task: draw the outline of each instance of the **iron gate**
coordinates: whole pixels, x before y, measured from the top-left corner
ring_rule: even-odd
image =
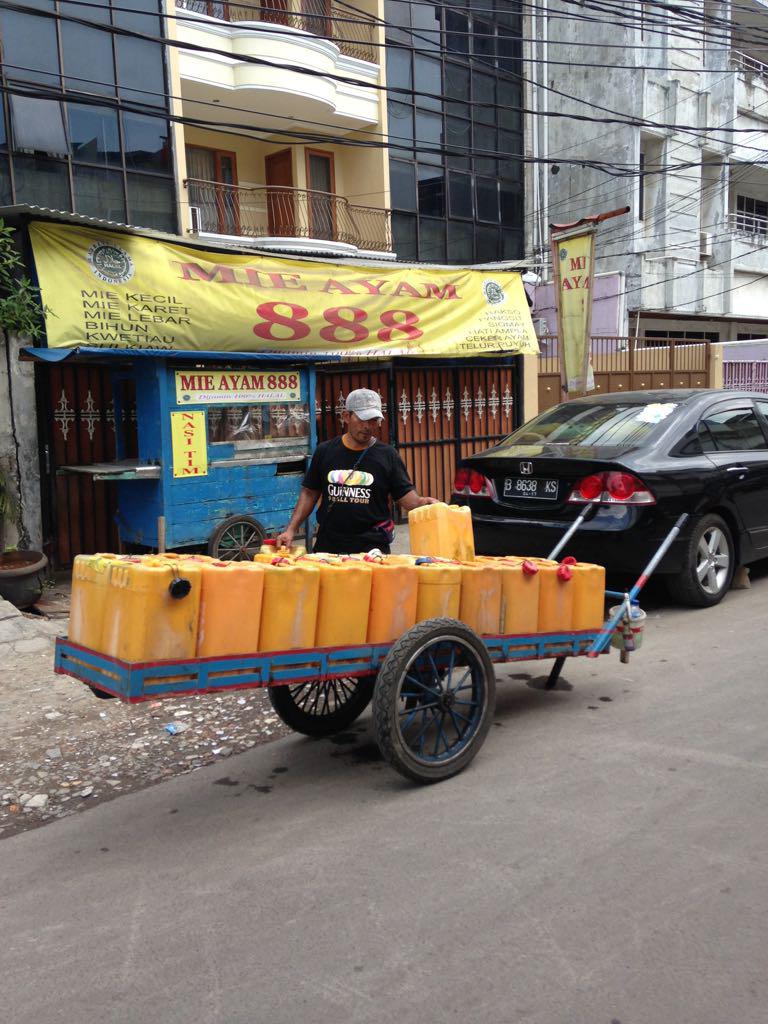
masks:
[[[347,393],[357,387],[369,387],[381,394],[384,416],[380,437],[397,448],[419,493],[445,500],[450,499],[456,462],[477,450],[490,446],[510,433],[521,422],[520,375],[514,358],[492,363],[484,360],[409,364],[379,365],[340,371],[318,369],[317,403],[318,436],[321,441],[341,432],[341,415]]]
[[[723,388],[747,391],[758,391],[768,393],[768,360],[740,360],[740,361],[723,362]]]
[[[125,393],[122,397],[124,422],[116,426],[110,371],[106,367],[94,365],[37,365],[39,425],[43,459],[43,519],[46,550],[54,565],[61,567],[69,565],[77,554],[118,550],[119,540],[115,521],[116,497],[113,485],[107,482],[96,482],[87,474],[59,473],[60,467],[70,465],[90,465],[114,460],[116,456],[116,427],[124,432],[126,457],[137,457],[135,394]]]

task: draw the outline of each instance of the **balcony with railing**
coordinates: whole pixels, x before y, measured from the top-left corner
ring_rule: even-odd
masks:
[[[350,203],[343,197],[331,193],[283,186],[236,186],[190,178],[185,181],[192,218],[192,232],[199,234],[209,234],[268,240],[272,243],[280,239],[286,249],[337,251],[341,254],[352,251],[392,252],[391,217],[388,209],[359,206]],[[296,240],[295,245],[285,244],[286,240]]]
[[[203,120],[211,118],[211,103],[221,103],[241,110],[238,120],[252,120],[262,130],[286,127],[286,119],[315,124],[332,133],[347,133],[379,124],[382,118],[382,94],[378,88],[380,72],[379,53],[373,44],[379,29],[364,16],[336,5],[334,0],[248,0],[230,4],[217,0],[176,0],[181,90],[185,115]]]
[[[731,67],[747,75],[756,75],[764,78],[768,80],[768,64],[757,59],[742,51],[734,50],[731,53]]]
[[[759,212],[750,209],[733,211],[728,214],[728,226],[731,238],[731,246],[728,264],[735,273],[768,275],[768,218],[763,211]],[[748,298],[747,292],[740,288],[733,293],[734,311]]]
[[[330,40],[337,45],[343,55],[373,63],[378,63],[377,49],[374,45],[375,22],[355,11],[338,5],[329,0],[265,0],[258,2],[227,3],[216,0],[176,0],[177,8],[229,22],[240,23],[260,23],[278,28],[282,26]]]
[[[734,211],[728,214],[729,229],[731,233],[739,237],[749,239],[757,246],[768,246],[768,216],[764,216],[754,212],[740,211]]]
[[[764,113],[768,99],[768,64],[761,60],[742,50],[731,50],[730,65],[736,71],[735,94],[737,113],[736,128],[751,129],[758,132],[765,131]],[[741,139],[738,135],[732,140],[738,157],[738,149]],[[749,155],[744,155],[742,159],[749,159]],[[750,139],[751,145],[756,144]]]

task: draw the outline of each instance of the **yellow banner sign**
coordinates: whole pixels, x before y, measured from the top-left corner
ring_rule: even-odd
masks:
[[[594,379],[589,360],[593,267],[595,237],[594,230],[588,230],[581,234],[565,238],[552,237],[552,246],[559,328],[558,332],[561,355],[563,362],[566,388],[569,393],[585,392],[594,388]]]
[[[275,351],[377,357],[538,353],[538,346],[520,275],[512,272],[419,267],[400,264],[370,267],[206,251],[144,237],[76,226],[36,222],[29,227],[41,295],[47,307],[46,330],[49,347],[84,345],[95,347],[232,351]]]
[[[300,400],[300,380],[298,371],[249,369],[222,372],[194,369],[175,372],[176,401],[178,405],[251,404],[296,401]]]
[[[174,478],[207,476],[208,472],[206,425],[206,415],[204,411],[191,411],[171,412],[171,432]]]

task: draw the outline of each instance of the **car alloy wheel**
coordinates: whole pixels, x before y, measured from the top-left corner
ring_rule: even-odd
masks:
[[[690,534],[683,540],[682,566],[679,572],[667,577],[667,586],[672,597],[682,604],[694,607],[711,607],[719,603],[728,591],[737,561],[737,555],[729,527],[720,515],[709,513],[693,525]]]
[[[697,550],[696,574],[703,591],[713,597],[719,595],[726,586],[729,579],[731,562],[730,555],[730,546],[728,540],[721,529],[714,525],[704,531],[699,541]]]

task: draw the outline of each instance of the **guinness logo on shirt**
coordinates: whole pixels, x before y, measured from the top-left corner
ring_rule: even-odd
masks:
[[[352,469],[336,469],[328,472],[327,476],[328,484],[328,495],[331,500],[347,504],[369,504],[371,496],[371,488],[374,483],[374,476],[370,473],[364,471]]]

